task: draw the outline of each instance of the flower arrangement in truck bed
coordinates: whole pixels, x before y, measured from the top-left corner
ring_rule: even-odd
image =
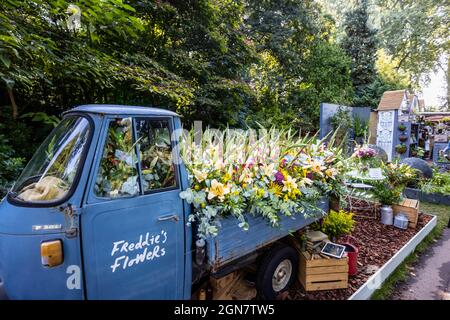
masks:
[[[340,153],[326,148],[322,142],[312,138],[295,136],[289,131],[278,131],[274,129],[264,131],[257,136],[255,131],[242,131],[228,129],[222,132],[206,129],[200,142],[195,142],[192,134],[187,136],[181,144],[181,153],[190,177],[190,187],[179,195],[193,206],[193,211],[188,220],[197,224],[199,238],[204,238],[217,235],[220,227],[220,217],[231,215],[235,217],[239,226],[245,231],[250,227],[247,222],[246,214],[264,217],[272,227],[278,227],[281,215],[290,216],[297,213],[316,212],[320,210],[316,206],[318,199],[340,189],[342,185],[341,171],[344,167],[339,158]]]

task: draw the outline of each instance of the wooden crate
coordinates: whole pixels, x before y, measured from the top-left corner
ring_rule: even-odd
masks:
[[[401,212],[407,215],[409,222],[408,226],[411,228],[416,228],[418,220],[419,208],[419,201],[414,199],[408,199],[406,198],[400,203],[392,206],[394,214],[395,215]]]
[[[299,280],[306,291],[328,290],[333,289],[340,289],[348,287],[348,258],[336,259],[332,258],[328,259],[320,259],[308,260],[303,252],[300,252],[299,257],[300,257],[299,266]]]
[[[245,274],[242,270],[238,270],[231,273],[223,277],[219,278],[214,278],[212,275],[209,282],[212,288],[213,292],[213,300],[249,300],[253,299],[256,295],[256,289],[248,284],[244,279]]]

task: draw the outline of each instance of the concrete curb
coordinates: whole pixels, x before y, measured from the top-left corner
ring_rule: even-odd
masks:
[[[433,230],[437,223],[437,217],[434,215],[430,215],[434,217],[388,261],[374,274],[347,300],[368,300],[376,290],[380,288],[383,283],[395,270],[415,249],[420,242]]]

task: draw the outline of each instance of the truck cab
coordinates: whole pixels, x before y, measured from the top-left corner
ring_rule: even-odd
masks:
[[[191,297],[192,264],[191,249],[192,233],[186,219],[191,209],[178,195],[187,185],[187,174],[177,151],[178,132],[181,127],[180,117],[171,111],[155,108],[113,105],[83,105],[66,112],[59,124],[38,149],[7,196],[0,202],[0,286],[9,299],[186,299]]]
[[[329,205],[326,195],[319,200],[314,210],[299,214],[281,215],[278,228],[273,228],[260,216],[246,215],[252,228],[245,235],[232,216],[221,218],[221,231],[217,236],[208,238],[200,245],[193,241],[193,230],[188,218],[192,208],[179,194],[189,187],[188,173],[180,157],[181,120],[177,114],[168,110],[145,107],[113,105],[83,105],[66,112],[61,121],[37,150],[6,197],[0,203],[0,298],[21,299],[187,299],[205,296],[204,291],[212,292],[209,297],[215,299],[226,299],[243,296],[239,291],[249,269],[253,274],[253,285],[248,296],[274,299],[295,281],[299,269],[298,240],[293,234],[315,221],[328,211]]]

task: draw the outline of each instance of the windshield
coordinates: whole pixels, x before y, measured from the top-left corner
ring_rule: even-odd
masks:
[[[29,202],[56,201],[65,197],[70,189],[73,183],[79,167],[81,166],[82,156],[88,140],[90,129],[89,121],[86,118],[77,116],[71,116],[62,120],[60,123],[46,139],[36,152],[26,167],[13,187],[13,191],[16,195],[18,199]]]

